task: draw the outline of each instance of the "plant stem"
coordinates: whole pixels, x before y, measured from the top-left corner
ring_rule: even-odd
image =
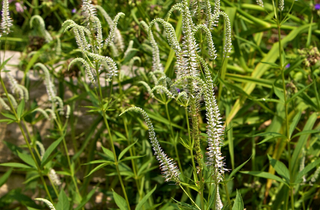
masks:
[[[179,184],[180,187],[188,197],[195,206],[200,210],[202,209],[195,203],[191,197],[182,186],[183,185]]]
[[[177,146],[177,142],[175,140],[172,124],[171,119],[168,108],[168,102],[166,102],[165,105],[167,117],[169,121],[169,125],[171,133],[171,138],[174,145],[175,152],[177,159],[178,165],[180,169],[182,175],[184,176],[183,170],[181,164],[178,151]]]
[[[102,109],[102,112],[105,124],[107,128],[108,133],[110,142],[111,145],[114,158],[114,162],[118,176],[122,189],[126,202],[127,203],[128,209],[130,209],[130,205],[126,192],[123,182],[120,172],[119,168],[118,157],[117,157],[114,145],[113,139],[111,133],[111,132],[107,118],[105,111],[105,110]]]

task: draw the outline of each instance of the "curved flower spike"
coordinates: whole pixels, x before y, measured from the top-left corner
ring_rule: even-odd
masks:
[[[41,201],[47,204],[50,209],[51,210],[56,210],[54,206],[51,202],[46,199],[40,198],[35,198],[35,200]]]
[[[122,114],[121,112],[120,116],[126,112],[131,111],[135,111],[140,112],[143,116],[145,120],[149,130],[149,138],[157,160],[159,161],[159,165],[164,176],[166,181],[170,181],[170,180],[174,181],[179,184],[180,180],[179,176],[180,172],[173,160],[164,153],[156,137],[153,126],[148,115],[147,114],[144,110],[138,107],[132,107],[125,110]]]

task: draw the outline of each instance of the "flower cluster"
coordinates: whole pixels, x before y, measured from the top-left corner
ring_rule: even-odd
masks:
[[[10,33],[10,29],[12,25],[12,19],[10,18],[9,11],[9,4],[8,0],[3,0],[2,9],[2,16],[1,25],[1,29],[4,34],[8,34]]]

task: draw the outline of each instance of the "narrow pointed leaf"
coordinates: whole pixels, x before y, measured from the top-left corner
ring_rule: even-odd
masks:
[[[45,152],[42,158],[41,163],[41,167],[45,166],[46,164],[49,160],[50,159],[48,159],[51,154],[60,143],[63,139],[65,137],[60,137],[60,138],[52,143]]]
[[[126,205],[126,200],[121,196],[115,192],[113,190],[113,194],[114,200],[117,205],[120,209],[121,210],[128,210],[127,203]]]
[[[270,173],[266,172],[256,171],[240,171],[240,173],[247,174],[263,178],[275,180],[282,183],[286,184],[286,182],[279,177]]]
[[[123,150],[119,155],[118,160],[122,160],[121,159],[126,152],[132,147],[134,146],[134,144],[138,141],[136,141],[130,145]]]
[[[286,165],[278,160],[271,158],[273,157],[268,156],[270,163],[277,173],[284,178],[287,182],[288,185],[290,182],[290,174],[288,168],[285,166]]]
[[[142,209],[142,208],[144,204],[149,198],[156,189],[157,186],[154,187],[154,188],[143,197],[136,207],[135,210],[139,210]]]
[[[237,189],[236,194],[236,198],[234,204],[232,208],[232,210],[242,210],[244,209],[244,205],[243,200],[241,196],[241,194]]]

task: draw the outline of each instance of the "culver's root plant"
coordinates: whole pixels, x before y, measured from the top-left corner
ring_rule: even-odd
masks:
[[[212,63],[218,55],[213,42],[211,32],[219,22],[219,17],[223,17],[225,22],[224,48],[221,52],[221,59],[224,59],[231,51],[231,30],[229,18],[226,14],[220,10],[220,2],[215,0],[215,7],[212,11],[210,2],[205,0],[204,15],[196,12],[193,15],[191,10],[193,6],[189,5],[188,1],[183,1],[172,6],[167,16],[167,20],[169,20],[173,12],[178,10],[182,19],[182,43],[179,42],[180,37],[177,37],[173,26],[168,21],[158,18],[151,21],[149,25],[144,22],[142,24],[148,33],[149,40],[152,47],[152,61],[153,65],[150,74],[154,84],[152,89],[148,83],[143,81],[138,82],[146,88],[150,96],[158,101],[165,106],[167,118],[169,120],[171,133],[170,138],[175,149],[175,157],[169,158],[160,147],[159,142],[155,136],[154,128],[146,112],[137,107],[127,109],[141,112],[147,124],[149,131],[149,136],[154,152],[166,181],[173,181],[181,187],[190,200],[192,205],[198,209],[222,209],[223,207],[219,191],[219,184],[224,182],[224,174],[226,170],[223,156],[221,152],[221,148],[223,141],[224,130],[221,119],[219,108],[215,98],[214,87],[214,83],[208,63]],[[179,157],[184,156],[177,148],[176,135],[172,125],[171,119],[175,117],[168,110],[168,104],[173,100],[185,108],[185,119],[187,122],[188,141],[182,140],[183,145],[189,154],[188,159],[192,164],[193,172],[191,173],[184,171],[183,164]],[[159,50],[152,27],[162,25],[164,33],[167,39],[169,44],[174,51],[176,56],[176,61],[175,65],[176,71],[175,79],[168,78],[162,66]],[[206,155],[204,155],[204,151],[200,129],[202,122],[199,121],[200,117],[201,104],[204,98],[207,125],[206,128]],[[231,205],[227,194],[224,201],[227,205]],[[196,202],[192,191],[196,191],[197,202]],[[197,42],[200,38],[202,41],[200,48]],[[204,16],[204,20],[199,19],[202,15]],[[185,204],[177,202],[182,206]],[[208,55],[203,58],[202,55]],[[174,160],[178,161],[177,165]]]

